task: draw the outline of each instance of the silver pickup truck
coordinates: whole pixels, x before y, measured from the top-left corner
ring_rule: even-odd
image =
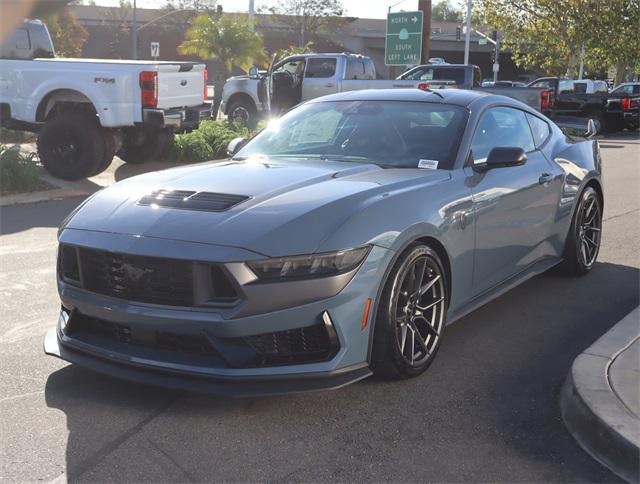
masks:
[[[450,88],[447,84],[432,85],[420,79],[404,79],[382,80],[377,79],[374,63],[369,57],[349,53],[331,54],[306,54],[287,57],[273,64],[266,74],[260,74],[254,68],[248,75],[231,77],[226,82],[223,89],[220,111],[232,119],[239,120],[252,127],[267,113],[280,113],[302,102],[325,95],[353,90],[415,88],[423,89]],[[504,95],[515,98],[539,110],[543,107],[545,89],[516,90],[507,88],[482,88],[492,93]]]

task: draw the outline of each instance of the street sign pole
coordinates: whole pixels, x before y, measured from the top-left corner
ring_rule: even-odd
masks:
[[[431,17],[432,5],[432,0],[419,0],[418,10],[423,13],[423,32],[422,39],[421,62],[422,64],[426,64],[428,62],[430,50]]]
[[[132,24],[131,30],[132,32],[132,56],[133,60],[137,60],[137,11],[136,0],[133,0]]]
[[[393,66],[416,65],[421,63],[421,57],[423,41],[423,14],[420,10],[413,12],[405,12],[389,13],[387,17],[385,51],[385,65]]]
[[[472,0],[467,0],[466,25],[465,47],[464,58],[464,64],[469,65],[470,42],[471,34],[471,22],[472,4]]]

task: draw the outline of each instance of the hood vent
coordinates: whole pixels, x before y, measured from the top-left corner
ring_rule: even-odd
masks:
[[[211,192],[200,192],[180,190],[156,190],[138,200],[139,205],[202,211],[210,211],[215,212],[226,211],[234,206],[251,198],[250,196],[215,193]]]

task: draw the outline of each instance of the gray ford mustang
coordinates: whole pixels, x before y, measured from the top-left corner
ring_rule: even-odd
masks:
[[[567,137],[554,123],[529,107],[506,97],[468,91],[371,90],[338,94],[304,103],[273,122],[250,141],[236,140],[230,144],[232,158],[226,162],[198,164],[134,177],[95,194],[65,219],[59,233],[58,284],[62,305],[58,323],[45,337],[45,353],[116,377],[174,388],[235,395],[255,395],[336,388],[374,374],[399,379],[419,376],[430,365],[446,332],[445,326],[520,283],[555,266],[572,275],[585,275],[595,264],[600,243],[603,200],[599,143]]]

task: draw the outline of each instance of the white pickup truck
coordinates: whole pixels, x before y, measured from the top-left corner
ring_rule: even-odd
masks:
[[[195,129],[203,118],[211,118],[211,104],[205,103],[207,74],[204,64],[184,62],[162,62],[117,60],[67,59],[55,58],[53,45],[45,25],[37,20],[27,20],[0,48],[0,124],[10,128],[38,132],[38,155],[45,168],[55,176],[69,180],[95,175],[108,167],[115,153],[126,162],[136,163],[154,159],[160,155],[173,133]]]
[[[287,57],[273,64],[266,74],[260,75],[254,68],[248,75],[231,77],[226,82],[223,89],[220,110],[230,118],[239,120],[254,127],[258,119],[268,113],[280,113],[300,103],[321,96],[341,92],[366,89],[393,89],[408,88],[429,89],[450,88],[447,83],[426,81],[420,77],[414,78],[386,80],[377,79],[374,63],[369,57],[350,53],[332,54],[324,54],[315,53]],[[544,89],[487,88],[482,90],[515,98],[539,110],[543,109],[545,100]],[[461,66],[466,68],[472,73],[476,70],[480,72],[476,66]]]

